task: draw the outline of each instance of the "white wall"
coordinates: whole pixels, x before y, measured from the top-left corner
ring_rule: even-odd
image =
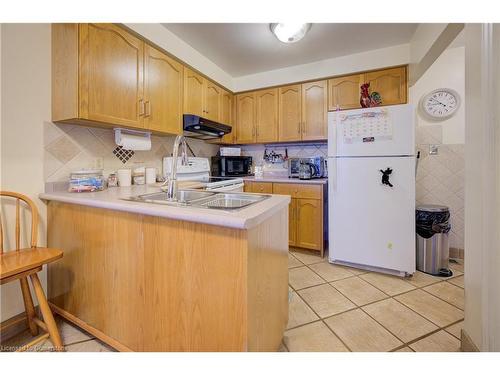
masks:
[[[234,91],[237,92],[259,88],[278,85],[331,76],[346,74],[359,71],[381,68],[389,66],[408,64],[410,57],[408,44],[404,44],[340,57],[269,71],[234,78]]]
[[[233,78],[214,63],[188,44],[160,24],[147,23],[135,24],[130,23],[125,25],[165,50],[220,84],[233,91]]]
[[[424,95],[435,89],[442,88],[449,88],[457,91],[462,99],[462,104],[455,116],[447,120],[436,123],[427,120],[423,117],[419,115],[417,118],[417,126],[429,126],[438,124],[442,126],[442,144],[465,144],[465,104],[463,101],[465,93],[465,46],[445,50],[441,55],[416,83],[409,89],[410,101],[417,108],[420,99]]]
[[[1,189],[16,191],[27,195],[35,201],[40,213],[39,239],[38,244],[42,247],[46,242],[46,206],[36,197],[44,190],[43,167],[43,122],[50,120],[51,112],[50,24],[3,24],[1,35],[1,177]],[[1,313],[0,322],[24,310],[18,282],[1,285]],[[46,286],[46,275],[45,270],[41,274],[42,284]]]

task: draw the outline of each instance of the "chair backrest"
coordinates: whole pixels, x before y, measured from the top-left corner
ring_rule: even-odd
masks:
[[[16,251],[20,249],[20,201],[24,201],[28,206],[31,213],[31,247],[36,247],[37,241],[38,219],[38,211],[34,203],[31,199],[24,195],[14,192],[4,191],[0,191],[0,197],[5,197],[3,196],[11,197],[16,199],[16,214],[15,231]],[[0,217],[0,254],[4,253],[3,252],[3,228],[1,214]]]

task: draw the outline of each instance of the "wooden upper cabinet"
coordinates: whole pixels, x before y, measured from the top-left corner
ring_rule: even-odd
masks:
[[[302,85],[298,84],[299,85],[292,85],[279,88],[279,118],[278,137],[279,141],[295,141],[301,139],[301,112],[302,90]]]
[[[327,113],[328,109],[327,100],[327,81],[319,81],[302,84],[302,132],[302,140],[322,140],[327,138]]]
[[[79,24],[79,31],[79,117],[95,121],[133,127],[142,127],[143,69],[144,54],[143,54],[144,42],[114,24]]]
[[[177,134],[181,133],[182,115],[183,65],[162,52],[147,44],[124,29],[114,24],[52,24],[52,121],[57,122],[64,122],[88,125],[113,127],[144,128],[162,133]]]
[[[232,125],[233,121],[232,119],[233,115],[232,113],[233,109],[233,95],[229,92],[225,90],[221,89],[220,109],[220,113],[219,122],[226,125]]]
[[[236,131],[236,143],[255,143],[256,106],[255,93],[251,92],[249,93],[240,94],[236,96],[237,105],[236,112],[236,118],[237,122]]]
[[[233,103],[233,95],[225,90],[222,90],[221,96],[220,111],[220,116],[219,121],[223,124],[228,125],[232,127],[231,133],[227,134],[222,138],[220,143],[230,144],[234,142],[235,134],[235,123],[233,115],[234,108]]]
[[[204,117],[205,113],[204,104],[204,96],[205,78],[199,74],[188,68],[184,66],[184,98],[183,102],[184,114],[190,114],[199,116]]]
[[[382,101],[382,105],[386,105],[403,104],[407,102],[407,77],[406,66],[369,72],[368,72],[363,75],[363,82],[370,83],[370,92],[377,92],[381,95]]]
[[[183,105],[182,101],[183,79],[183,65],[169,57],[162,52],[146,44],[145,49],[144,90],[144,109],[145,127],[152,130],[175,134],[182,134],[182,125]]]
[[[214,83],[208,80],[205,80],[204,99],[204,112],[205,110],[204,117],[216,122],[220,121],[221,101],[221,97],[223,89]]]
[[[278,89],[269,89],[265,90],[262,90],[255,92],[256,113],[256,142],[274,142],[278,140]]]
[[[338,109],[353,109],[360,108],[360,87],[362,83],[363,76],[359,74],[352,75],[334,78],[328,80],[328,111],[334,111]]]

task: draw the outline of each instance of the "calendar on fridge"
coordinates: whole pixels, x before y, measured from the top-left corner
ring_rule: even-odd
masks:
[[[339,120],[342,130],[343,143],[347,144],[367,142],[373,142],[392,139],[393,131],[391,118],[389,112],[385,109],[373,109],[375,110],[358,113],[341,115]]]

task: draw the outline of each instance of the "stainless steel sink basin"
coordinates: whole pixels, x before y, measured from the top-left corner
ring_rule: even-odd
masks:
[[[240,209],[251,205],[259,202],[269,197],[269,195],[243,194],[239,193],[220,193],[211,197],[198,202],[197,203],[198,206],[213,209],[224,209],[229,210]]]
[[[138,201],[149,203],[167,204],[178,205],[185,205],[189,203],[200,199],[207,198],[216,194],[215,192],[202,191],[196,190],[179,190],[175,201],[168,201],[166,192],[162,192],[146,194],[135,196],[130,197],[129,200]]]
[[[177,193],[177,201],[171,201],[167,200],[167,194],[162,192],[146,194],[124,198],[126,200],[149,203],[170,205],[177,206],[187,206],[211,209],[228,210],[237,210],[257,203],[270,197],[270,195],[260,194],[230,193],[222,193],[194,190],[179,190]]]

